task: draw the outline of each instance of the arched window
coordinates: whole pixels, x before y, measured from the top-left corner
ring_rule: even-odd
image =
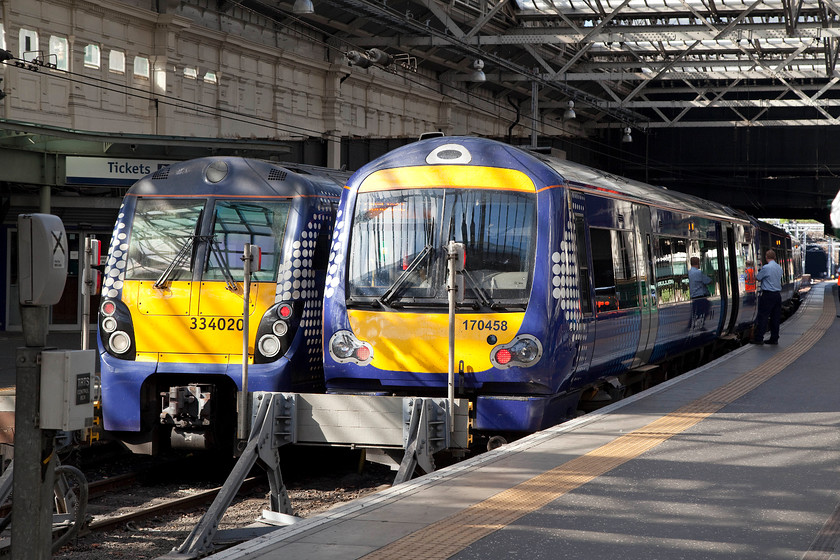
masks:
[[[100,58],[100,48],[98,45],[90,44],[85,47],[84,54],[84,66],[92,68],[100,68],[101,63]]]

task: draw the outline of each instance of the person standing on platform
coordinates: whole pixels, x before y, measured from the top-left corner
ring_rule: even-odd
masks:
[[[695,327],[702,327],[709,312],[710,305],[708,299],[710,294],[708,286],[713,280],[701,271],[699,257],[694,256],[690,258],[690,268],[688,272],[689,286],[689,291],[692,303],[692,317],[690,326]]]
[[[765,254],[766,264],[756,273],[756,280],[759,284],[761,291],[758,302],[757,314],[753,336],[750,342],[759,345],[764,344],[763,338],[769,322],[770,337],[766,343],[774,345],[778,344],[779,334],[779,327],[781,319],[781,285],[783,274],[781,266],[775,261],[776,255],[773,250],[768,250]]]

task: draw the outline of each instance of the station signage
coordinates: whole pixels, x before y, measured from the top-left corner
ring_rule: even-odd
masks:
[[[139,179],[148,174],[174,163],[175,161],[142,159],[66,156],[66,171],[65,176],[66,184],[83,185],[124,186],[131,186]]]

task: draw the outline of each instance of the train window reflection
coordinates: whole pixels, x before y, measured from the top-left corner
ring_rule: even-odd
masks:
[[[592,307],[589,278],[589,268],[587,258],[585,220],[583,216],[579,214],[575,214],[574,218],[576,242],[576,251],[578,267],[578,277],[580,285],[580,298],[581,312],[585,315],[590,315],[592,312]]]
[[[289,211],[289,202],[253,202],[221,201],[216,203],[213,237],[206,270],[203,279],[208,280],[224,280],[230,272],[236,281],[241,281],[244,262],[241,258],[245,244],[259,245],[262,253],[262,263],[260,271],[252,273],[252,279],[258,281],[272,281],[276,280],[280,257],[280,251]],[[291,256],[292,260],[301,261],[295,268],[299,268],[302,262],[311,259],[308,249],[297,248]]]
[[[703,273],[710,277],[712,281],[707,287],[711,296],[720,294],[718,267],[719,269],[718,249],[717,242],[713,240],[699,240],[700,256],[700,267]]]
[[[596,310],[602,312],[639,307],[639,288],[636,273],[637,268],[635,251],[631,232],[592,228],[590,232],[593,260],[593,275],[595,284]]]
[[[660,305],[689,300],[686,239],[661,237],[656,244],[656,266],[655,270],[658,301]]]
[[[192,265],[191,251],[177,264],[176,257],[190,241],[197,231],[204,203],[197,203],[193,200],[153,199],[141,199],[137,201],[130,239],[126,269],[126,278],[138,280],[157,280],[172,262],[176,265],[168,276],[169,280],[191,280],[190,272]]]

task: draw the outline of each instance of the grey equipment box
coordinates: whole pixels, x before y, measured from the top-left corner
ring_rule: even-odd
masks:
[[[78,430],[91,426],[93,422],[93,408],[96,350],[49,350],[41,352],[41,379],[40,428],[69,431]]]

